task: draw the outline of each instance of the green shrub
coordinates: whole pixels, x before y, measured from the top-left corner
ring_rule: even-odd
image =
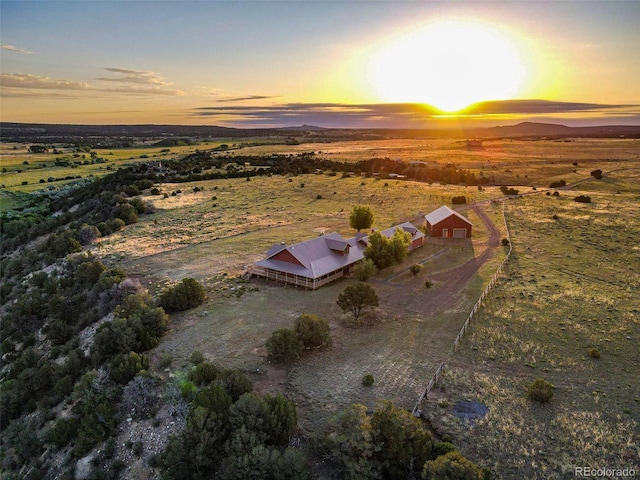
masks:
[[[142,214],[146,212],[146,205],[144,201],[140,198],[134,198],[130,200],[129,204],[135,208],[137,213]]]
[[[266,344],[267,351],[270,358],[275,361],[281,361],[286,362],[294,360],[300,355],[304,348],[303,344],[298,338],[294,331],[285,328],[274,331],[271,336],[267,339]]]
[[[374,458],[379,465],[383,478],[407,478],[413,464],[417,469],[432,457],[432,437],[429,431],[425,429],[421,421],[415,417],[408,411],[396,406],[392,402],[384,400],[377,403],[371,421],[374,446],[378,446],[378,451],[374,454]]]
[[[517,195],[519,194],[519,190],[509,187],[503,185],[503,186],[500,187],[500,189],[504,196],[505,195],[509,195],[509,196],[513,195]]]
[[[354,268],[354,273],[356,277],[359,281],[366,282],[370,277],[374,276],[377,272],[377,268],[371,259],[367,258],[359,262]]]
[[[205,361],[198,363],[196,367],[189,373],[189,380],[193,381],[197,385],[204,385],[208,384],[212,382],[218,378],[221,372],[218,368],[211,364]]]
[[[467,202],[467,200],[465,196],[454,196],[451,201],[452,204],[466,204]]]
[[[331,343],[329,323],[324,320],[318,318],[317,316],[309,314],[301,314],[295,321],[294,326],[294,330],[297,337],[302,343],[305,349],[318,348],[328,347]]]
[[[196,307],[204,302],[206,298],[206,292],[200,283],[192,278],[185,278],[178,284],[162,293],[160,297],[160,304],[166,311],[181,311]]]
[[[503,238],[501,242],[503,246],[509,246],[510,243],[508,238]]]
[[[160,357],[159,363],[159,367],[162,368],[168,368],[173,362],[173,356],[167,352],[163,352]]]
[[[553,181],[550,185],[549,187],[552,188],[557,188],[566,186],[566,181],[562,180],[557,180],[559,181]]]
[[[66,419],[63,418],[56,421],[47,431],[45,435],[45,438],[47,442],[55,444],[59,449],[69,444],[71,441],[77,434],[79,423],[78,419],[74,418]]]
[[[429,280],[425,280],[424,284],[425,286],[425,288],[432,288],[430,287],[434,284]]]
[[[555,386],[549,382],[541,378],[536,378],[527,388],[527,397],[531,400],[536,401],[542,403],[546,403],[550,401],[553,395]]]
[[[113,212],[113,216],[123,221],[127,225],[135,223],[138,221],[138,211],[134,206],[127,203],[123,203],[114,208]],[[116,228],[111,230],[116,231]]]
[[[76,237],[81,245],[88,245],[92,243],[98,239],[102,234],[100,230],[96,226],[84,224],[76,231]]]
[[[373,386],[375,380],[374,379],[373,375],[369,374],[365,374],[367,375],[364,375],[361,382],[363,386],[368,387]]]
[[[204,362],[205,358],[202,352],[196,350],[195,349],[190,356],[190,362],[194,365],[198,365]]]
[[[180,389],[181,397],[187,400],[190,400],[194,398],[197,392],[197,387],[194,383],[190,381],[186,381],[180,385]]]
[[[452,479],[469,480],[487,480],[491,477],[488,471],[479,467],[466,458],[458,451],[454,450],[431,461],[427,461],[424,465],[422,473],[422,480],[443,480]]]
[[[597,359],[601,358],[601,354],[597,348],[590,348],[588,351],[589,358],[590,357],[596,359]]]
[[[142,179],[135,181],[134,184],[140,191],[144,190],[149,189],[153,186],[153,182],[151,180],[147,179]]]
[[[267,409],[268,414],[267,419],[267,430],[268,436],[267,441],[274,444],[286,444],[297,427],[297,411],[294,403],[290,400],[278,393],[274,396],[266,395],[263,398],[263,402]]]
[[[217,381],[224,389],[234,402],[238,400],[243,394],[251,392],[253,388],[252,382],[242,371],[235,369],[223,371],[218,377]]]
[[[125,227],[125,223],[122,219],[118,218],[116,218],[108,220],[106,224],[109,230],[109,233],[116,232],[120,230]]]
[[[449,442],[441,441],[433,444],[433,453],[436,458],[442,455],[445,455],[450,452],[457,450],[455,446]]]
[[[416,275],[422,271],[424,267],[420,264],[415,264],[410,267],[411,274]]]
[[[111,368],[110,377],[115,382],[122,385],[127,384],[132,379],[141,371],[149,369],[149,358],[143,354],[138,354],[134,352],[130,352],[129,354],[121,354],[114,357],[111,363]]]
[[[140,194],[140,191],[136,185],[129,185],[125,187],[124,192],[126,195],[131,196],[136,196]]]
[[[584,203],[591,203],[591,197],[584,195],[578,195],[580,196],[576,196],[574,199],[575,202]]]

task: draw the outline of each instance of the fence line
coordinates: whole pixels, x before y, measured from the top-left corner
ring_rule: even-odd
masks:
[[[510,234],[507,223],[506,216],[506,203],[502,200],[503,214],[503,219],[507,238],[509,242],[509,249],[505,258],[501,263],[497,270],[475,304],[454,341],[452,347],[448,352],[447,357],[453,355],[457,350],[459,342],[464,335],[472,319],[483,304],[485,299],[498,280],[510,258],[512,251],[512,247]],[[440,363],[435,373],[430,379],[423,393],[416,403],[412,412],[414,416],[419,416],[419,406],[437,384],[443,370],[446,364],[446,360]]]

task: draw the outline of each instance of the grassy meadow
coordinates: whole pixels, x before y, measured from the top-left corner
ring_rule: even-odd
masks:
[[[404,162],[419,161],[435,164],[453,164],[508,184],[539,187],[548,185],[551,181],[563,179],[569,183],[583,178],[596,168],[608,171],[625,166],[627,161],[640,159],[640,140],[628,139],[587,139],[541,140],[501,139],[484,141],[482,149],[466,149],[466,141],[445,138],[364,140],[327,143],[303,143],[299,145],[283,145],[275,139],[218,139],[187,146],[169,148],[154,146],[148,142],[131,148],[95,149],[96,155],[107,162],[69,167],[55,166],[56,157],[82,163],[91,159],[88,152],[78,152],[58,145],[59,154],[48,153],[38,154],[28,152],[28,144],[0,143],[1,184],[10,192],[23,191],[30,192],[51,186],[59,186],[72,180],[62,180],[49,183],[47,178],[81,177],[102,176],[119,167],[145,161],[175,158],[200,150],[213,149],[224,143],[231,148],[225,153],[231,156],[248,155],[294,154],[313,151],[318,158],[341,161],[357,161],[376,157],[398,159]]]
[[[11,192],[31,192],[51,186],[57,187],[74,180],[60,180],[52,182],[47,181],[49,177],[64,178],[68,176],[84,178],[99,177],[110,173],[118,168],[142,162],[154,161],[166,159],[175,159],[194,152],[198,149],[210,149],[218,146],[226,141],[221,140],[213,142],[206,142],[185,146],[164,147],[154,146],[149,143],[133,147],[123,148],[103,149],[99,148],[90,150],[99,158],[105,159],[105,163],[91,163],[91,156],[89,152],[82,151],[77,152],[75,148],[65,148],[61,145],[56,145],[45,153],[32,153],[28,150],[29,145],[13,143],[0,143],[0,163],[2,170],[0,181],[4,190]],[[56,166],[56,158],[71,162],[72,166]],[[59,153],[52,153],[55,148]],[[73,164],[78,161],[80,165]]]
[[[354,204],[363,204],[371,206],[376,216],[375,227],[382,228],[417,218],[444,204],[450,204],[451,197],[465,194],[470,201],[482,201],[502,195],[497,187],[491,187],[479,192],[475,187],[443,186],[396,180],[380,180],[322,175],[302,175],[295,177],[252,177],[249,182],[244,178],[160,185],[161,193],[169,193],[169,197],[146,195],[141,198],[153,202],[159,212],[141,217],[139,222],[118,233],[102,239],[95,247],[104,255],[123,260],[152,255],[180,248],[191,249],[206,248],[218,243],[234,245],[241,264],[252,262],[273,244],[283,241],[289,244],[298,242],[320,234],[336,231],[347,237],[355,233],[349,226],[348,217]]]
[[[424,404],[433,425],[445,432],[454,432],[455,439],[471,457],[488,465],[501,478],[557,479],[574,477],[574,467],[582,466],[640,467],[640,375],[637,370],[640,359],[640,188],[640,170],[617,173],[601,180],[591,180],[580,185],[578,190],[562,192],[559,198],[539,195],[509,201],[507,211],[514,253],[504,276],[473,323],[457,354],[451,357],[443,381]],[[473,427],[460,422],[452,414],[451,408],[457,400],[479,401],[489,406],[489,414]],[[525,397],[526,386],[539,376],[555,384],[555,393],[549,405],[534,404]],[[592,204],[573,202],[577,194],[590,195]]]

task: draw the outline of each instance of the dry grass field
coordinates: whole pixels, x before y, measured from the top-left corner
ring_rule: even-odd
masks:
[[[423,406],[435,427],[453,433],[456,440],[471,457],[488,465],[501,478],[557,479],[573,477],[576,466],[628,467],[640,468],[640,372],[640,205],[640,169],[618,172],[602,180],[591,180],[580,185],[578,190],[562,192],[559,198],[537,195],[507,202],[514,253],[504,278],[493,292],[487,305],[475,319],[460,351],[449,360],[444,379]],[[478,401],[489,406],[489,414],[474,427],[462,423],[453,416],[451,408],[458,400]],[[525,397],[525,387],[539,376],[556,385],[554,397],[549,405],[534,404]],[[577,203],[572,200],[578,194],[590,195],[592,204]],[[591,348],[599,349],[600,359],[588,354]]]
[[[0,143],[0,163],[3,168],[0,184],[8,191],[34,191],[50,185],[59,186],[67,181],[41,184],[40,180],[54,177],[79,176],[83,178],[108,174],[107,165],[113,168],[143,161],[176,158],[200,150],[212,149],[225,142],[232,148],[226,153],[231,156],[246,155],[294,154],[313,151],[318,158],[342,161],[355,161],[373,158],[385,158],[398,159],[404,162],[419,161],[438,164],[452,164],[495,178],[499,182],[517,185],[546,186],[553,180],[563,179],[569,182],[588,176],[591,169],[598,168],[608,171],[625,165],[627,161],[640,159],[640,139],[585,139],[543,140],[500,139],[484,141],[482,149],[467,149],[465,140],[445,138],[364,140],[327,143],[303,143],[299,145],[268,144],[268,139],[221,139],[188,146],[171,147],[167,153],[165,148],[154,146],[149,143],[130,148],[114,149],[95,149],[97,156],[106,159],[107,163],[82,165],[73,168],[55,166],[55,159],[59,157],[74,161],[89,160],[89,154],[75,158],[72,150],[58,146],[60,153],[33,154],[28,151],[28,144]]]

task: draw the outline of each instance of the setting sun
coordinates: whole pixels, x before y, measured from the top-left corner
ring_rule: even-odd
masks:
[[[501,100],[513,98],[519,91],[525,76],[525,69],[515,43],[495,29],[474,22],[460,21],[450,21],[430,24],[401,36],[375,53],[370,63],[369,80],[383,100],[394,102],[418,102],[431,105],[446,112],[457,111],[473,103],[485,100]]]

